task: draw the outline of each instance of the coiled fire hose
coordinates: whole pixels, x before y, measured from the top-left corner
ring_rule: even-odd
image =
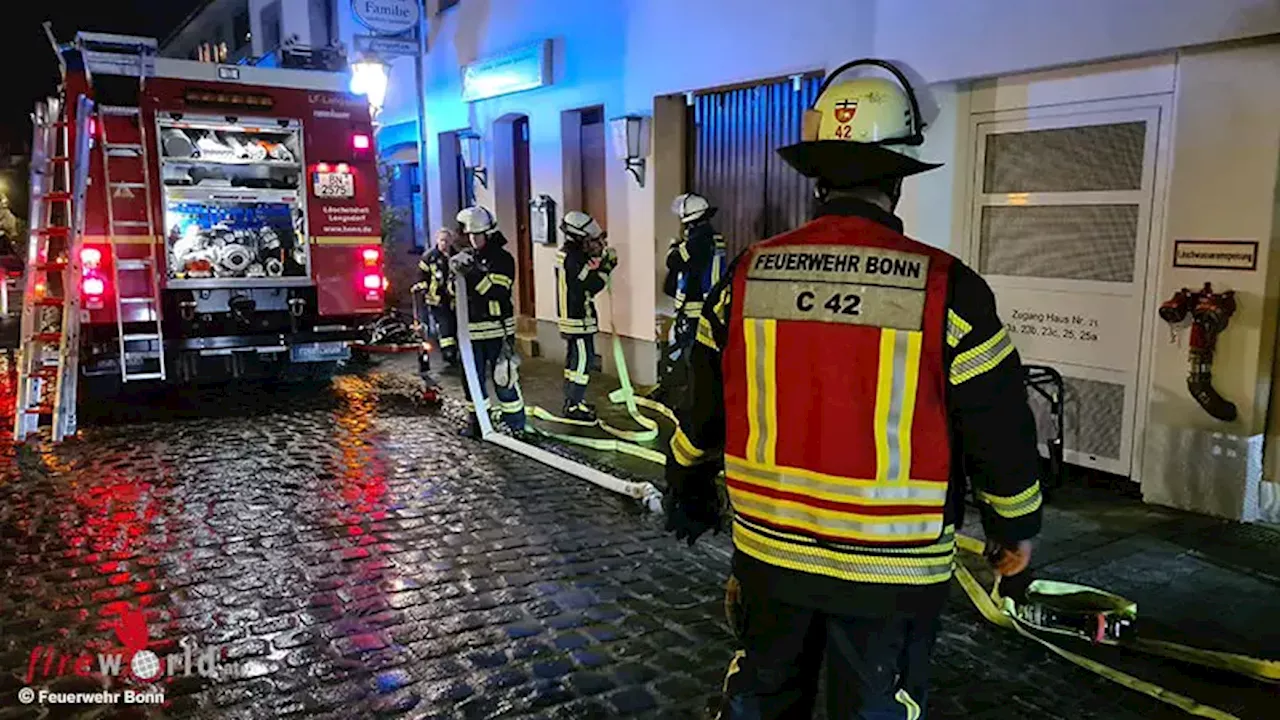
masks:
[[[609,315],[613,356],[621,387],[608,395],[610,402],[624,405],[631,420],[640,426],[642,430],[627,430],[615,427],[599,419],[593,422],[576,421],[558,416],[538,406],[529,406],[529,413],[537,419],[558,424],[600,429],[613,437],[604,438],[557,432],[534,426],[536,432],[552,439],[600,451],[619,452],[660,464],[665,464],[665,452],[639,443],[654,443],[659,437],[659,424],[639,411],[640,406],[657,411],[672,421],[676,421],[674,413],[664,405],[636,394],[631,382],[621,341],[616,329],[611,279],[605,288],[609,302]]]
[[[634,482],[622,480],[585,465],[552,453],[510,436],[495,431],[488,412],[489,401],[486,394],[482,393],[475,364],[475,356],[469,331],[469,325],[466,280],[460,273],[455,280],[456,297],[464,300],[456,303],[458,323],[458,344],[466,382],[475,406],[475,413],[481,429],[482,439],[612,491],[637,499],[651,512],[662,512],[662,494],[653,484],[646,482]]]

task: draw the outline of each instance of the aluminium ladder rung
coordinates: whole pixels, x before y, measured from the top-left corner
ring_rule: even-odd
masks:
[[[140,227],[149,228],[150,224],[145,221],[131,221],[115,221],[111,223],[113,227],[128,228],[136,228]]]
[[[109,185],[113,188],[130,189],[147,189],[147,184],[140,182],[113,182]]]
[[[119,259],[116,264],[117,270],[144,270],[149,268],[153,262],[148,258],[143,258],[135,259],[131,258],[129,259]]]
[[[146,373],[139,373],[135,374],[129,373],[125,375],[125,379],[130,381],[137,380],[157,380],[164,379],[164,375],[158,372],[150,372]]]
[[[118,299],[121,304],[151,304],[156,301],[150,297],[123,297]]]
[[[24,415],[53,415],[53,405],[37,405],[27,407],[22,410]]]
[[[133,334],[125,334],[121,336],[124,342],[160,340],[160,335],[156,333],[137,333]]]

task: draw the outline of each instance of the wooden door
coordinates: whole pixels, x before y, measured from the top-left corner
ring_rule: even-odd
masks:
[[[517,222],[517,232],[515,253],[517,264],[517,314],[523,317],[533,317],[535,312],[535,290],[530,215],[531,185],[529,147],[529,129],[527,117],[522,117],[512,122],[513,164],[515,187],[515,203]]]

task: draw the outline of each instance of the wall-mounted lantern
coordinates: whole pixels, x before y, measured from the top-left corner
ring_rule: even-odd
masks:
[[[467,131],[458,134],[459,149],[464,171],[469,182],[477,182],[483,187],[487,189],[487,171],[484,166],[483,144],[481,136],[473,131]]]
[[[649,122],[647,117],[630,115],[613,119],[609,122],[612,128],[616,153],[619,159],[624,160],[626,169],[635,179],[640,187],[644,187],[645,167],[645,159],[649,153]]]
[[[384,105],[388,84],[388,68],[379,58],[366,54],[351,65],[351,76],[350,89],[352,93],[366,96],[370,106],[372,116],[376,118]]]

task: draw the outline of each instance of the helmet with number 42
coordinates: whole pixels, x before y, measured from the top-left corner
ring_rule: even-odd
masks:
[[[813,107],[805,113],[801,142],[777,150],[783,159],[803,174],[829,187],[846,187],[918,174],[941,166],[917,160],[916,148],[923,142],[924,124],[917,99],[905,75],[893,64],[880,60],[859,60],[841,67],[827,78]],[[841,80],[841,76],[856,67],[875,67],[892,75],[894,79],[875,76],[862,76]]]

